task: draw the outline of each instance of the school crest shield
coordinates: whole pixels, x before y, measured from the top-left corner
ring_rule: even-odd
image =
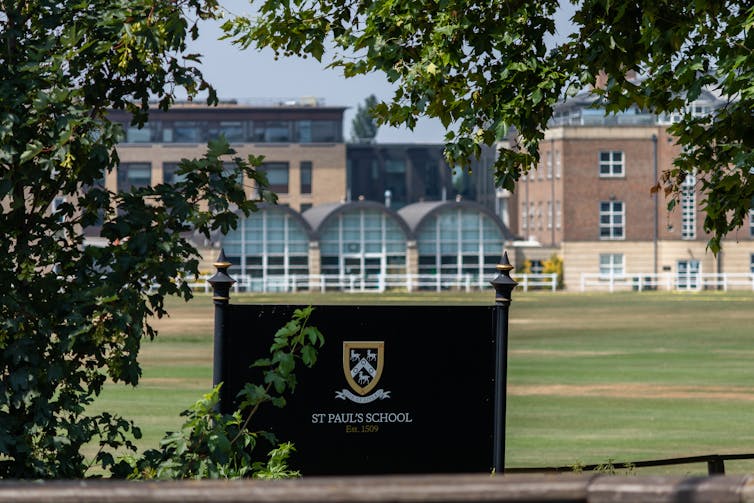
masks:
[[[384,341],[343,341],[343,368],[347,382],[354,392],[361,396],[366,395],[377,386],[383,371],[384,363]]]

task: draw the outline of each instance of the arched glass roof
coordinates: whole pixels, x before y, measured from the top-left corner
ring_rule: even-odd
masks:
[[[287,277],[293,275],[309,275],[308,253],[311,231],[307,222],[296,212],[285,206],[261,205],[258,211],[246,217],[240,216],[238,227],[230,232],[221,239],[226,256],[233,265],[231,272],[256,282],[266,281],[270,277]]]
[[[467,202],[418,202],[403,208],[398,212],[411,228],[416,239],[419,258],[419,274],[446,275],[469,275],[479,282],[493,274],[503,252],[504,242],[514,238],[496,215],[479,204]]]
[[[408,228],[396,213],[379,203],[364,201],[319,206],[309,209],[302,215],[312,226],[318,238],[321,258],[321,273],[328,275],[359,275],[364,276],[406,272],[406,243],[409,236]]]

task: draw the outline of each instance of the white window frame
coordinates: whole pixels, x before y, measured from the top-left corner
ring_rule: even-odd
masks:
[[[692,240],[696,239],[696,194],[695,190],[696,184],[696,177],[693,173],[688,173],[683,182],[681,188],[681,198],[680,202],[681,208],[681,239],[686,240]]]
[[[554,156],[555,158],[555,176],[558,180],[561,176],[561,159],[559,150],[555,150]]]
[[[605,150],[598,153],[598,170],[600,178],[608,178],[625,177],[625,155],[623,151],[617,150]],[[607,155],[607,159],[602,158]]]
[[[599,240],[624,240],[626,234],[625,203],[621,201],[608,200],[610,201],[600,201],[599,212]],[[608,234],[603,236],[603,230],[607,230]],[[603,209],[603,205],[609,205],[608,209]],[[607,221],[603,222],[603,217],[607,217]],[[620,217],[620,222],[615,221]]]
[[[625,276],[625,255],[622,253],[599,253],[599,273],[600,279],[618,278]]]
[[[546,154],[546,175],[547,179],[552,179],[553,175],[553,151],[547,151]]]
[[[555,215],[556,215],[555,221],[556,229],[560,229],[561,227],[562,213],[561,207],[561,203],[558,199],[558,201],[556,201],[556,211]]]
[[[529,229],[534,230],[536,229],[536,221],[535,204],[532,200],[529,205]]]

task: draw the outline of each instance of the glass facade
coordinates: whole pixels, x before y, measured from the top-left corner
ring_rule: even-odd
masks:
[[[230,262],[234,264],[229,271],[242,279],[243,275],[249,280],[253,290],[267,290],[274,289],[274,282],[278,281],[282,290],[285,277],[296,275],[309,275],[308,259],[309,237],[303,224],[289,212],[281,208],[263,208],[247,217],[242,217],[237,228],[226,235],[222,241],[223,248]]]
[[[123,123],[126,143],[205,143],[222,135],[231,143],[330,143],[343,142],[341,121],[331,120],[239,120],[235,121],[223,120],[160,120],[156,119],[138,128]]]
[[[467,208],[450,208],[431,215],[420,226],[417,235],[417,243],[419,255],[419,274],[461,275],[466,274],[487,278],[494,274],[502,253],[504,237],[500,228],[488,215]]]
[[[326,222],[320,232],[321,274],[371,276],[390,274],[406,274],[406,243],[407,237],[399,224],[391,215],[377,209],[359,209],[354,211],[340,213]]]

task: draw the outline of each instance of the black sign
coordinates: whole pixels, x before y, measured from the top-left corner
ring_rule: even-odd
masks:
[[[292,465],[307,475],[337,475],[411,473],[488,472],[492,468],[495,353],[492,307],[482,306],[316,306],[310,320],[326,337],[315,368],[297,370],[299,384],[284,410],[268,407],[255,421],[254,429],[271,429],[281,441],[293,441],[297,450]],[[223,378],[227,396],[234,397],[247,381],[256,378],[249,366],[255,359],[268,356],[274,333],[290,319],[295,306],[231,305],[226,307]]]

